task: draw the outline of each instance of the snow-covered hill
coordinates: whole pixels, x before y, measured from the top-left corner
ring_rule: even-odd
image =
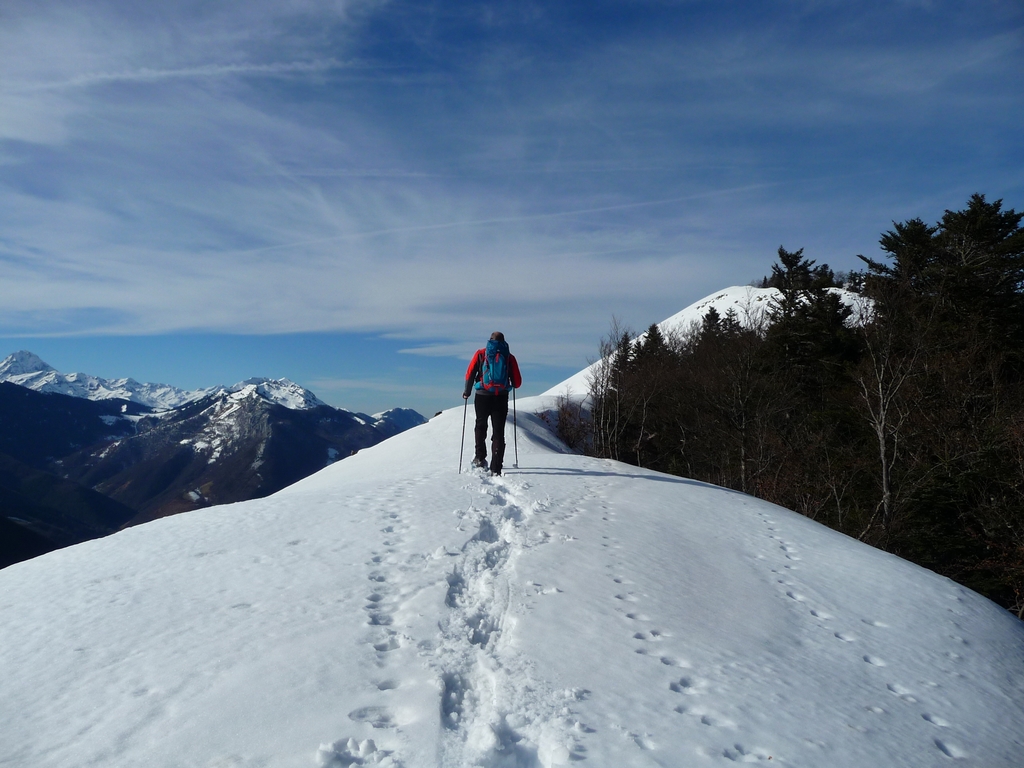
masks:
[[[767,503],[730,491],[613,462],[565,454],[535,414],[553,406],[553,397],[519,400],[518,466],[499,479],[457,470],[463,413],[460,406],[264,499],[194,511],[46,555],[0,571],[0,765],[29,768],[81,766],[486,766],[704,766],[747,762],[787,766],[940,766],[1017,767],[1024,747],[1024,625],[995,605],[954,583]]]
[[[755,328],[766,322],[768,312],[773,302],[781,295],[778,289],[747,286],[732,286],[710,295],[694,303],[658,324],[659,329],[665,334],[683,334],[700,325],[704,318],[712,308],[723,318],[731,311],[742,325]],[[585,395],[589,391],[595,363],[548,390],[543,395],[557,396],[566,394]],[[869,309],[866,298],[847,290],[835,288],[830,290],[839,295],[843,302],[853,309],[852,319],[856,323]]]

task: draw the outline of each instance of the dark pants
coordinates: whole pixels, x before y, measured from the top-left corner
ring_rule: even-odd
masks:
[[[495,472],[500,472],[502,468],[505,449],[504,429],[508,411],[509,396],[506,392],[501,394],[476,394],[474,402],[476,418],[475,425],[475,458],[479,461],[485,461],[487,456],[486,443],[488,420],[490,420],[492,431],[490,471]]]

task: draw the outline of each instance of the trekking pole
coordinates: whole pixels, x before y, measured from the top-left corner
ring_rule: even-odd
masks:
[[[512,468],[518,469],[518,459],[517,436],[517,420],[516,415],[515,392],[515,388],[512,388],[513,402],[514,440],[515,462]]]
[[[464,452],[465,430],[466,419],[468,408],[468,398],[464,398],[464,415],[462,429],[462,436],[460,444],[459,474],[461,474],[462,464]]]

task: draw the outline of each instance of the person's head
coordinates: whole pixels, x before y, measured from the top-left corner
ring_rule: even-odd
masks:
[[[495,340],[506,341],[503,333],[499,331],[496,331],[491,334],[490,339]]]

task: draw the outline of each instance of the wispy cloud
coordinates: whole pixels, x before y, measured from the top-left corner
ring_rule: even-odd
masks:
[[[265,76],[323,72],[330,70],[349,68],[354,66],[334,59],[325,60],[278,62],[263,64],[210,64],[199,66],[168,69],[141,68],[136,70],[117,72],[98,72],[81,74],[62,81],[20,85],[20,92],[56,90],[89,87],[114,83],[141,83],[175,79],[219,78],[230,76]]]
[[[901,215],[934,216],[978,190],[1014,201],[1021,190],[1021,14],[994,0],[1003,17],[990,23],[964,17],[956,4],[872,4],[864,19],[843,3],[735,4],[606,4],[586,14],[555,3],[517,10],[483,2],[427,5],[325,2],[168,3],[150,7],[93,0],[81,4],[19,4],[0,33],[0,331],[62,334],[107,333],[356,331],[402,337],[413,356],[463,355],[484,329],[505,328],[532,360],[555,361],[587,356],[613,313],[638,326],[664,318],[707,292],[764,275],[780,242],[847,269],[857,252],[872,252],[878,233]]]

